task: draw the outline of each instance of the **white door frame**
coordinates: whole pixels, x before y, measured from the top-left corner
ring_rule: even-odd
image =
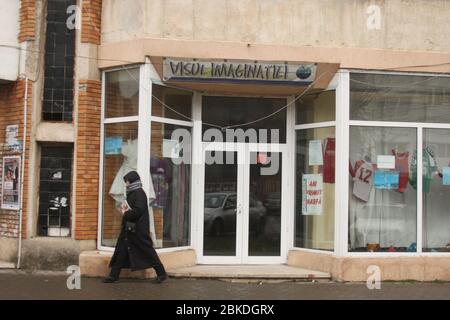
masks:
[[[207,142],[202,142],[202,159],[201,172],[199,182],[199,194],[197,200],[200,204],[204,204],[205,155],[207,151],[226,151],[237,152],[238,158],[237,187],[236,247],[236,256],[203,256],[204,226],[204,217],[203,206],[198,206],[199,210],[197,217],[197,223],[199,235],[198,240],[198,264],[278,264],[286,262],[287,258],[288,240],[288,233],[282,231],[287,229],[289,218],[287,212],[288,193],[286,191],[287,180],[288,176],[287,167],[288,158],[286,153],[287,149],[285,144],[234,143],[233,143]],[[281,186],[281,206],[280,245],[280,256],[258,256],[252,257],[248,256],[249,222],[250,163],[250,153],[255,151],[268,152],[280,152],[282,156],[282,160],[280,164],[282,169]]]

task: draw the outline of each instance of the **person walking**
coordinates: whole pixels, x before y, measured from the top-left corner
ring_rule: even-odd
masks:
[[[149,213],[148,209],[147,196],[142,187],[139,175],[136,171],[131,171],[124,176],[124,180],[126,185],[126,201],[122,206],[122,214],[123,214],[121,231],[112,257],[109,266],[111,270],[109,276],[102,281],[105,283],[112,283],[118,281],[121,269],[128,268],[132,271],[154,268],[157,276],[151,283],[160,283],[167,279],[167,274],[153,246],[149,231]]]

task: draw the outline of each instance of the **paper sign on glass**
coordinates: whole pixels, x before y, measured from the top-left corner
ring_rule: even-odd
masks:
[[[116,155],[121,154],[123,141],[121,136],[114,136],[112,137],[107,137],[105,140],[105,154],[108,155]]]
[[[323,190],[323,178],[322,174],[304,174],[302,177],[302,215],[322,215]]]
[[[395,156],[391,155],[378,155],[377,158],[377,168],[380,169],[395,169]]]
[[[399,172],[395,171],[376,170],[375,173],[373,182],[376,189],[385,189],[389,190],[398,189],[399,185]]]
[[[179,158],[179,143],[177,140],[163,139],[163,157],[166,158],[176,159]]]
[[[443,185],[450,185],[450,167],[443,167]]]
[[[323,140],[310,140],[309,143],[309,165],[323,165],[322,141]]]

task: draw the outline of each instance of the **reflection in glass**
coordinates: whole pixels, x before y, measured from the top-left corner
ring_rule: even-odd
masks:
[[[189,245],[190,225],[190,188],[191,176],[190,153],[191,145],[185,141],[172,139],[175,130],[184,130],[185,134],[190,136],[190,128],[186,128],[170,124],[156,122],[152,122],[151,127],[152,136],[151,137],[150,167],[151,179],[151,189],[153,189],[154,199],[150,204],[151,212],[154,218],[155,232],[156,242],[154,247],[161,248],[184,246]]]
[[[103,174],[103,210],[102,245],[107,246],[115,246],[117,238],[120,232],[122,219],[122,215],[120,211],[120,205],[125,199],[125,185],[122,177],[129,172],[137,169],[138,135],[138,122],[125,122],[127,123],[105,124],[105,131],[104,145]]]
[[[438,77],[434,75],[426,76],[376,74],[359,73],[352,73],[350,77],[350,116],[351,120],[414,122],[450,123],[450,115],[448,111],[450,104],[450,77]]]
[[[335,120],[335,90],[325,91],[313,92],[303,95],[300,99],[296,100],[296,124],[305,124],[322,122]]]
[[[264,171],[263,168],[271,167],[267,160],[270,159],[272,163],[282,164],[281,153],[259,153],[251,152],[251,159],[257,159],[256,163],[250,163],[250,183],[249,206],[249,256],[280,256],[281,232],[281,180],[282,176],[281,165],[273,170]],[[275,161],[274,156],[279,158]]]
[[[363,127],[351,127],[350,131],[349,196],[349,251],[358,251],[413,252],[417,250],[416,240],[417,194],[415,188],[417,176],[416,172],[413,168],[417,145],[415,128]]]
[[[138,115],[139,105],[139,68],[132,68],[134,69],[129,69],[117,71],[107,72],[105,77],[105,118],[118,117],[134,116]]]
[[[335,127],[327,127],[314,129],[298,130],[296,133],[296,199],[295,222],[295,246],[303,248],[334,251],[334,226],[335,216],[334,212],[335,194]]]
[[[450,216],[449,212],[450,204],[450,130],[440,129],[423,129],[423,171],[422,169],[423,178],[423,251],[432,252],[450,252]]]
[[[231,159],[234,161],[224,161],[224,164],[213,163],[213,164],[205,163],[205,179],[204,202],[204,233],[203,254],[206,256],[236,256],[236,245],[237,197],[237,173],[238,167],[237,156],[237,152],[223,152],[223,159]],[[206,158],[215,158],[215,151],[206,151]]]

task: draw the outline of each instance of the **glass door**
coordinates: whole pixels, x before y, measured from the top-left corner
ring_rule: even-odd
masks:
[[[216,144],[204,144],[203,197],[203,210],[201,219],[203,228],[201,248],[202,252],[199,262],[211,264],[224,264],[241,263],[256,264],[285,262],[285,236],[281,231],[285,225],[283,212],[284,208],[283,183],[285,174],[282,170],[283,164],[283,145],[272,145],[229,143],[220,143]]]
[[[244,229],[245,233],[243,247],[243,263],[281,263],[286,261],[283,258],[283,253],[285,249],[285,237],[281,231],[285,226],[285,222],[283,218],[284,203],[283,184],[284,179],[283,174],[283,155],[284,145],[278,144],[248,144],[246,147],[246,163],[245,167],[244,192],[246,196],[244,200],[243,211]]]
[[[239,144],[207,144],[203,153],[204,156],[203,199],[204,206],[203,211],[203,228],[202,247],[204,263],[240,263],[242,254],[242,208],[243,196],[242,183],[238,182],[242,180],[243,172],[244,155]]]

